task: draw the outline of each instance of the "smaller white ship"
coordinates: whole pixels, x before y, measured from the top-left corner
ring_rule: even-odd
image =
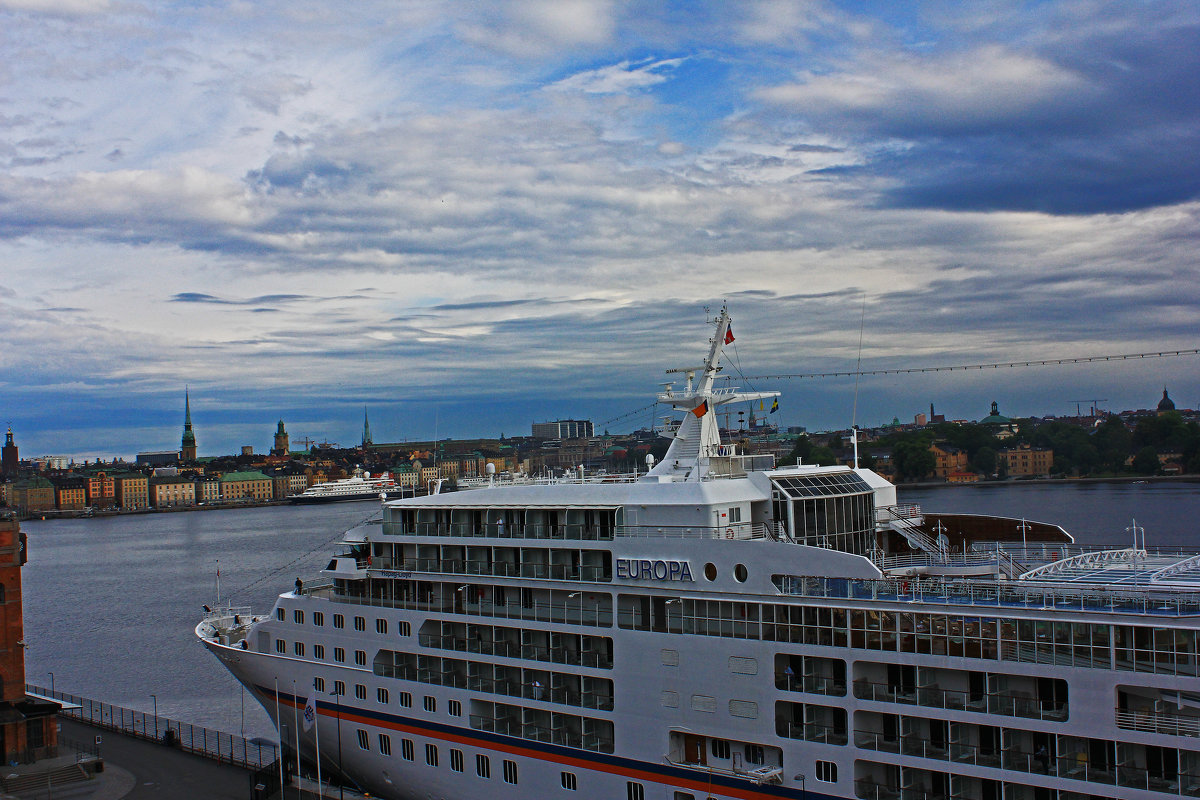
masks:
[[[362,475],[315,485],[298,494],[289,496],[289,501],[293,503],[318,503],[338,501],[393,497],[400,497],[403,488],[396,483],[389,473],[383,473],[373,478],[369,472]]]

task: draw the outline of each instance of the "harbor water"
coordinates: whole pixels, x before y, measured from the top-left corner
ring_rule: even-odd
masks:
[[[328,562],[333,546],[343,532],[378,512],[377,500],[316,506],[283,506],[22,523],[29,539],[29,562],[23,572],[27,681],[49,687],[51,671],[56,689],[150,712],[156,697],[158,714],[229,732],[274,738],[274,730],[262,709],[194,638],[193,631],[206,605],[216,602],[218,568],[222,598],[264,614],[279,593],[290,591],[297,577],[313,578]],[[1126,545],[1133,518],[1145,529],[1147,545],[1200,545],[1200,481],[1199,482],[1025,483],[901,490],[901,502],[916,502],[929,511],[992,514],[1060,524],[1081,543]]]

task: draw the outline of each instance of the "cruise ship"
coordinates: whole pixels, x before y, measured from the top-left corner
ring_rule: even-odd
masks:
[[[638,476],[526,481],[386,502],[379,521],[349,531],[320,576],[280,595],[269,614],[231,608],[211,612],[195,629],[200,641],[255,695],[275,721],[285,748],[298,744],[305,762],[375,797],[402,799],[603,798],[614,800],[750,800],[760,798],[892,800],[1127,800],[1200,795],[1199,554],[1149,549],[1136,534],[1128,547],[1083,547],[1052,523],[929,512],[898,502],[895,486],[868,469],[778,464],[720,441],[716,415],[724,405],[774,395],[715,386],[724,347],[733,341],[728,313],[720,311],[705,358],[657,397],[683,415],[664,458]]]
[[[380,499],[400,494],[402,489],[387,472],[373,478],[369,472],[344,479],[313,485],[301,493],[289,496],[288,500],[293,504],[321,503],[345,500]]]

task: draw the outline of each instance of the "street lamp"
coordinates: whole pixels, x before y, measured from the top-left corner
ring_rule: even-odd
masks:
[[[158,740],[158,729],[157,706],[157,699],[155,694],[151,694],[152,699],[153,703],[154,715],[154,719],[155,739]]]

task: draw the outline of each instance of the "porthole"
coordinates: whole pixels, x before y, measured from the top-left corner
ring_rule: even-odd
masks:
[[[734,576],[737,581],[743,583],[748,579],[748,570],[744,564],[737,564],[734,569]]]
[[[710,562],[705,564],[704,569],[704,576],[709,581],[714,581],[717,577],[717,570],[716,565]]]

